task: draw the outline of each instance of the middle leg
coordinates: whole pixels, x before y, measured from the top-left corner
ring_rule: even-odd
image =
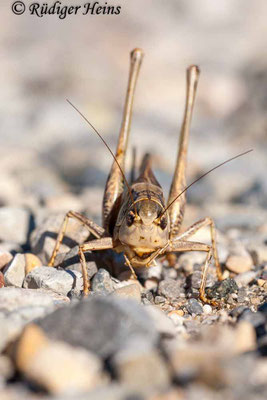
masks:
[[[207,253],[206,259],[202,271],[202,277],[200,286],[199,295],[200,299],[205,303],[206,303],[210,304],[214,306],[218,306],[218,303],[216,301],[208,299],[206,296],[205,292],[207,277],[208,269],[211,261],[212,255],[212,247],[209,245],[197,242],[194,242],[178,240],[176,241],[172,241],[167,249],[167,251],[175,252],[196,251],[203,251]]]
[[[210,226],[210,230],[212,249],[214,258],[218,280],[223,280],[222,272],[221,267],[219,261],[217,248],[216,243],[216,234],[215,225],[213,219],[209,217],[200,220],[195,223],[189,227],[186,231],[181,234],[176,236],[173,238],[173,242],[174,242],[187,239],[194,234],[200,229],[206,226]]]

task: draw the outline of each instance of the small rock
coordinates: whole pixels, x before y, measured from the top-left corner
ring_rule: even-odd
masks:
[[[25,259],[24,254],[16,254],[12,261],[7,265],[4,271],[4,275],[5,281],[6,286],[9,286],[22,287],[23,281],[25,277]]]
[[[207,314],[205,315],[210,314],[212,313],[212,308],[209,304],[205,304],[203,307],[203,310],[204,314]]]
[[[36,267],[38,267],[42,266],[41,260],[35,255],[30,253],[25,253],[25,275],[27,275],[33,269]]]
[[[10,379],[14,374],[14,367],[11,361],[8,357],[4,355],[0,355],[0,377],[1,377],[7,380],[8,379]]]
[[[156,328],[160,335],[164,337],[174,337],[176,334],[174,323],[161,311],[159,307],[152,305],[147,305],[146,307],[145,305],[145,310],[149,315],[153,321]]]
[[[0,288],[1,288],[5,286],[5,282],[3,273],[0,271]]]
[[[252,259],[249,254],[247,256],[243,255],[231,255],[227,258],[226,263],[226,265],[227,269],[233,272],[238,274],[251,270],[253,263]]]
[[[108,271],[102,268],[100,268],[96,274],[94,276],[91,282],[91,290],[95,293],[105,295],[111,293],[114,289],[112,280],[110,275]]]
[[[117,288],[112,294],[124,298],[130,298],[135,300],[140,303],[141,301],[141,296],[140,285],[135,283],[132,284]]]
[[[0,235],[0,240],[3,241],[12,242],[23,245],[27,243],[30,221],[30,214],[28,210],[23,208],[9,207],[0,207],[0,224],[1,228]]]
[[[70,271],[58,270],[56,268],[48,267],[40,267],[32,270],[25,278],[23,284],[23,288],[36,289],[36,288],[49,289],[60,294],[67,295],[72,289],[76,289],[77,291],[81,291],[83,286],[82,280],[82,276],[79,272],[75,271]]]
[[[69,302],[69,299],[58,295],[56,297],[48,295],[47,292],[39,290],[24,289],[18,288],[2,288],[0,291],[0,302],[1,306],[0,317],[0,353],[7,345],[15,340],[21,332],[25,325],[36,318],[43,317],[48,313],[54,311],[57,306],[63,303]]]
[[[188,286],[193,288],[195,289],[199,289],[201,285],[202,277],[202,272],[200,271],[195,271],[194,273],[189,276],[187,280]],[[215,278],[210,274],[208,274],[207,277],[206,287],[211,287],[215,282]]]
[[[172,320],[176,327],[177,326],[182,326],[184,321],[183,314],[184,316],[184,314],[182,310],[174,310],[168,313],[168,317]],[[182,313],[178,313],[178,311],[182,311]]]
[[[119,381],[132,388],[138,393],[145,393],[157,390],[157,391],[167,389],[170,383],[170,377],[168,368],[163,359],[159,354],[157,350],[153,349],[146,343],[143,344],[139,342],[137,344],[119,351],[112,360],[112,364]]]
[[[257,274],[255,271],[249,271],[241,273],[234,278],[235,282],[237,283],[238,287],[246,286],[256,278]]]
[[[50,341],[39,327],[35,325],[29,325],[23,333],[18,343],[16,353],[16,363],[20,371],[31,381],[43,387],[52,394],[73,394],[90,390],[105,382],[102,372],[102,365],[100,359],[93,354],[81,348],[75,348],[65,343]]]
[[[144,284],[145,289],[149,290],[153,290],[157,288],[158,286],[158,279],[152,278],[150,278],[146,280]]]
[[[181,287],[179,282],[175,280],[171,279],[166,279],[168,280],[164,280],[159,283],[158,291],[159,295],[163,296],[170,300],[178,300],[180,297],[182,292],[183,293],[184,293],[184,289],[182,288]]]
[[[155,296],[155,304],[164,304],[166,302],[166,298],[161,296]]]
[[[1,251],[0,249],[0,270],[4,267],[11,261],[13,257],[11,253],[8,251]]]
[[[211,288],[207,288],[206,290],[207,296],[211,299],[218,300],[223,299],[227,299],[230,294],[238,291],[238,287],[235,281],[234,280],[229,278],[222,281],[216,282]]]
[[[197,315],[201,315],[203,312],[203,308],[197,300],[193,298],[192,298],[188,300],[186,307],[187,311],[192,315],[193,314]]]
[[[267,245],[251,245],[248,250],[252,258],[255,265],[259,266],[263,264],[265,262],[267,262]]]
[[[248,321],[242,320],[237,325],[235,336],[235,349],[237,353],[241,353],[256,350],[256,335],[255,331],[253,327]]]
[[[109,357],[121,348],[126,347],[128,342],[136,338],[148,341],[153,345],[158,342],[159,336],[157,331],[154,326],[153,322],[142,306],[129,299],[124,299],[113,296],[104,297],[96,296],[92,296],[92,298],[77,303],[71,307],[62,307],[38,322],[41,327],[51,339],[64,341],[74,346],[81,346],[104,358]]]

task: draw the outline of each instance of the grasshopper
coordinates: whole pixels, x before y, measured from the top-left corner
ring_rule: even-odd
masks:
[[[200,70],[194,65],[188,67],[187,71],[186,100],[184,115],[180,136],[178,154],[172,182],[167,203],[164,198],[162,188],[151,170],[151,158],[148,154],[144,157],[141,165],[139,177],[129,184],[124,173],[125,159],[132,115],[133,102],[137,79],[144,54],[141,49],[134,49],[130,55],[130,69],[122,122],[115,156],[102,137],[94,127],[78,109],[69,102],[95,131],[111,153],[113,161],[104,191],[102,213],[102,227],[86,217],[74,211],[69,211],[66,215],[60,229],[50,261],[48,266],[54,266],[55,259],[67,228],[69,218],[74,218],[86,226],[96,239],[79,245],[79,254],[83,276],[83,292],[86,296],[89,292],[90,286],[86,267],[85,252],[109,249],[124,254],[125,262],[132,272],[132,277],[136,279],[135,268],[153,265],[157,257],[177,252],[194,251],[202,251],[207,254],[203,269],[199,297],[204,302],[216,305],[217,303],[207,298],[205,294],[205,289],[208,269],[212,258],[214,258],[218,280],[222,280],[222,272],[218,257],[214,219],[207,217],[200,220],[181,233],[181,225],[183,221],[186,198],[186,191],[194,182],[186,188],[186,168],[189,133]],[[211,245],[188,240],[192,235],[205,226],[210,226]],[[231,160],[230,159],[212,169],[212,170]]]

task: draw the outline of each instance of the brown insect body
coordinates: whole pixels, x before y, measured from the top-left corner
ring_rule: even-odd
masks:
[[[113,158],[113,162],[105,187],[103,201],[102,228],[86,217],[73,211],[68,212],[61,227],[49,265],[54,266],[55,258],[66,230],[69,218],[75,218],[88,228],[88,229],[97,239],[80,245],[79,254],[82,267],[84,283],[84,295],[89,292],[89,283],[84,252],[91,251],[109,249],[124,253],[125,261],[135,278],[134,268],[152,265],[157,257],[167,253],[189,251],[204,251],[207,255],[203,270],[200,292],[200,298],[205,302],[216,304],[215,302],[206,298],[205,290],[208,268],[213,255],[218,279],[223,279],[217,253],[214,222],[209,216],[197,222],[180,234],[186,200],[185,193],[187,189],[186,184],[185,174],[189,133],[199,74],[198,66],[190,66],[187,70],[186,104],[179,142],[178,154],[169,196],[166,207],[162,189],[151,169],[150,155],[145,156],[142,163],[139,177],[130,185],[127,181],[124,174],[124,167],[132,114],[133,100],[137,79],[143,56],[142,50],[136,49],[131,52],[131,62],[128,85],[123,115],[122,123],[115,156],[102,137],[94,127],[78,109],[70,103],[94,130],[99,137],[103,141]],[[187,239],[204,226],[210,226],[211,245],[194,242]],[[212,170],[235,158],[233,158],[217,166]]]
[[[160,249],[167,245],[170,234],[170,226],[168,213],[162,215],[165,209],[165,203],[162,189],[153,174],[150,167],[150,163],[146,162],[144,168],[139,177],[130,187],[134,200],[133,205],[127,191],[124,191],[122,198],[122,205],[119,211],[113,231],[109,232],[113,235],[114,243],[118,243],[118,247],[114,247],[116,251],[125,253],[130,260],[133,267],[145,266],[149,266],[149,260],[155,251]]]

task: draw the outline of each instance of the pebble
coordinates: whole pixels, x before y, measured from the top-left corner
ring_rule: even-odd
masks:
[[[33,269],[25,278],[23,284],[23,288],[35,289],[37,288],[48,289],[60,294],[66,295],[73,289],[78,292],[82,291],[83,285],[82,274],[76,271],[71,271],[57,270],[56,268],[48,267],[42,267]]]
[[[229,271],[239,274],[248,271],[250,271],[253,266],[253,262],[251,256],[248,254],[247,256],[243,255],[231,255],[227,258],[226,262],[226,266]]]
[[[63,307],[42,319],[38,321],[38,325],[42,328],[51,339],[64,341],[74,346],[81,346],[103,358],[109,357],[121,348],[127,346],[128,341],[138,338],[149,341],[153,345],[158,342],[159,335],[151,319],[142,306],[135,301],[128,299],[124,299],[113,296],[92,296],[92,298],[76,303],[71,307]]]
[[[1,288],[5,286],[5,282],[3,273],[0,271],[0,288]]]
[[[233,279],[229,278],[230,279],[224,279],[226,280],[216,282],[212,287],[206,289],[206,292],[209,298],[212,299],[218,300],[223,299],[227,299],[229,295],[238,291],[238,287],[236,283]]]
[[[6,379],[6,380],[11,378],[14,374],[14,367],[12,362],[11,359],[4,355],[0,355],[0,379],[2,378]]]
[[[246,286],[250,283],[256,278],[257,274],[255,271],[249,271],[241,273],[234,278],[235,282],[237,283],[238,287]]]
[[[176,334],[175,326],[172,320],[169,318],[167,316],[159,307],[152,305],[146,305],[144,308],[145,310],[149,315],[153,321],[154,325],[159,333],[162,337],[168,337],[166,338],[174,337]]]
[[[114,290],[113,294],[119,297],[124,298],[130,298],[137,301],[139,304],[141,301],[141,296],[140,285],[136,283],[134,283],[121,287],[120,287]]]
[[[205,304],[203,307],[203,310],[204,314],[211,314],[212,312],[212,308],[209,304]]]
[[[38,267],[42,266],[42,262],[41,261],[36,255],[29,253],[25,253],[25,275],[26,275],[30,272],[36,267]]]
[[[140,343],[139,343],[130,347],[120,350],[112,360],[112,364],[119,381],[126,385],[126,386],[135,390],[136,394],[141,393],[145,394],[153,391],[166,390],[170,383],[170,377],[169,370],[164,360],[156,349],[151,348],[147,343]]]
[[[6,267],[4,270],[4,274],[5,282],[6,286],[9,286],[22,287],[23,281],[25,277],[25,259],[24,254],[16,254],[15,256]]]
[[[237,326],[235,334],[235,351],[238,353],[242,353],[256,350],[256,333],[252,324],[245,320],[241,320],[237,325]]]
[[[192,298],[188,300],[186,307],[187,311],[192,315],[201,315],[203,312],[203,308],[202,306],[196,299]]]
[[[94,276],[92,280],[91,281],[91,289],[94,293],[104,295],[106,295],[113,292],[114,288],[112,280],[110,275],[108,271],[102,268],[100,268]]]
[[[178,300],[180,297],[182,292],[183,293],[184,293],[184,289],[181,286],[179,282],[173,279],[166,279],[168,280],[163,280],[159,283],[158,292],[160,296],[163,296],[170,300]]]
[[[254,245],[254,244],[249,246],[248,250],[252,258],[255,265],[259,266],[263,264],[265,262],[267,262],[267,245]]]
[[[1,228],[0,235],[0,241],[4,241],[16,243],[22,245],[26,244],[28,239],[29,226],[30,222],[30,213],[27,209],[23,208],[15,207],[0,207],[0,224]]]
[[[11,253],[8,251],[1,251],[0,249],[0,270],[4,267],[11,261],[13,257]]]
[[[16,364],[20,371],[32,382],[41,386],[53,395],[64,394],[74,394],[88,391],[108,381],[103,377],[101,360],[95,355],[81,348],[76,348],[61,342],[54,342],[48,339],[42,330],[34,324],[27,327],[20,338],[16,350]]]
[[[189,276],[188,279],[189,286],[190,286],[195,289],[199,289],[201,285],[202,277],[202,272],[198,270],[197,271],[193,271],[195,272]],[[211,287],[215,282],[215,278],[210,274],[208,274],[207,277],[206,287]]]
[[[172,320],[176,327],[177,326],[182,326],[184,321],[183,314],[184,316],[184,312],[181,310],[173,310],[168,313],[168,317]],[[182,312],[179,312],[180,311]]]

